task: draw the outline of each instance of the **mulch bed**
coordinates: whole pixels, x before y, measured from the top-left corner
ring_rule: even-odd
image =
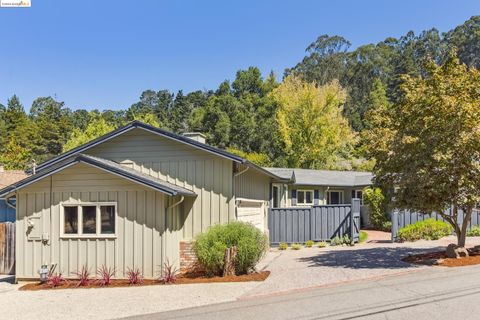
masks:
[[[410,255],[402,259],[402,261],[410,263],[425,265],[432,265],[450,267],[456,267],[472,265],[480,264],[480,253],[476,252],[469,251],[469,257],[453,258],[447,258],[445,251],[426,253],[422,254]]]
[[[171,284],[165,284],[158,280],[144,279],[141,284],[131,285],[124,279],[114,279],[109,286],[103,287],[98,284],[93,278],[87,286],[77,286],[78,280],[69,280],[65,281],[60,285],[53,288],[47,283],[29,283],[22,286],[19,290],[26,290],[30,291],[43,290],[72,289],[79,288],[98,288],[121,287],[131,287],[157,285],[169,285]],[[221,277],[208,277],[203,274],[195,273],[191,273],[185,274],[177,278],[176,282],[171,285],[205,283],[236,282],[263,281],[270,275],[270,271],[262,271],[245,275]]]

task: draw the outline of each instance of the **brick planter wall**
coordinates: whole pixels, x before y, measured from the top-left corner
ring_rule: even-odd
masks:
[[[180,244],[180,272],[184,272],[187,271],[193,267],[194,267],[197,261],[194,253],[192,247],[192,242],[188,241],[181,241]]]

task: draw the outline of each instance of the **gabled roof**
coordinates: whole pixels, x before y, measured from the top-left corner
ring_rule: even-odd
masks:
[[[289,176],[293,177],[294,185],[304,185],[333,186],[354,187],[367,186],[372,184],[373,176],[372,172],[346,171],[323,170],[303,169],[281,168],[264,168],[267,170],[277,175],[285,178]]]
[[[32,175],[20,181],[0,190],[0,198],[28,185],[78,163],[84,163],[132,181],[161,192],[171,196],[179,195],[186,196],[197,196],[193,191],[175,185],[140,172],[109,160],[82,154],[77,155],[74,155],[55,165],[52,165],[48,168],[34,175]]]
[[[275,179],[281,179],[281,178],[257,165],[256,165],[245,159],[221,149],[197,141],[184,136],[173,133],[144,123],[136,120],[126,125],[115,130],[89,142],[66,152],[56,157],[39,164],[36,168],[37,173],[48,168],[53,165],[62,161],[67,158],[71,157],[72,155],[79,154],[99,144],[107,141],[131,130],[137,128],[139,128],[158,135],[193,147],[213,154],[233,161],[234,162],[253,167],[259,171]]]

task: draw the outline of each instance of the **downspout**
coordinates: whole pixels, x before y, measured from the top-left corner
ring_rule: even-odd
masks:
[[[184,201],[184,196],[181,196],[180,200],[172,204],[165,208],[165,249],[165,255],[167,254],[168,250],[168,235],[167,228],[169,229],[168,221],[168,217],[169,209],[171,209],[179,205],[180,204]],[[164,262],[166,261],[162,261],[162,265]]]
[[[328,192],[330,188],[328,185],[324,193],[324,199],[326,205],[328,202]]]
[[[5,201],[7,205],[8,206],[13,209],[16,210],[16,206],[15,206],[9,202],[10,199],[14,197],[15,196],[10,196],[10,197],[5,198]],[[15,195],[16,198],[16,193]]]

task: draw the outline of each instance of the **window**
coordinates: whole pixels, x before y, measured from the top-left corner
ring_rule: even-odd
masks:
[[[343,191],[338,191],[332,190],[327,192],[327,203],[328,205],[343,204]]]
[[[312,190],[297,190],[297,204],[300,205],[313,205],[313,198],[314,198]]]
[[[354,190],[354,198],[356,198],[360,199],[360,205],[364,206],[363,199],[363,191],[361,190]]]
[[[273,206],[274,208],[278,208],[280,206],[279,203],[279,188],[278,186],[274,186],[272,187],[273,199]]]
[[[116,214],[116,204],[112,203],[87,203],[75,205],[67,204],[63,205],[62,226],[61,235],[69,237],[108,237],[115,236]]]

